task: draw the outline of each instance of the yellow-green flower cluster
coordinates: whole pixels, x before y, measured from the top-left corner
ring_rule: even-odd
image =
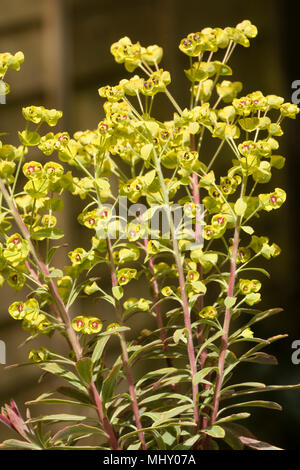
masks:
[[[24,118],[28,121],[38,124],[45,122],[50,126],[56,126],[57,122],[62,116],[62,111],[58,111],[54,109],[47,109],[42,106],[29,106],[22,109]]]
[[[124,63],[125,67],[127,71],[132,72],[139,66],[140,66],[144,63],[151,65],[158,64],[162,58],[163,52],[159,46],[153,45],[146,48],[142,47],[139,42],[132,44],[130,37],[123,37],[117,42],[113,43],[110,50],[115,59],[116,63]]]
[[[83,316],[81,315],[76,317],[72,320],[72,324],[73,328],[76,332],[80,332],[84,334],[91,334],[98,333],[101,331],[102,327],[102,322],[98,317],[90,316]]]
[[[213,306],[206,306],[199,312],[199,316],[200,318],[209,319],[213,320],[213,319],[217,318],[217,309]]]
[[[38,301],[34,297],[25,302],[17,301],[10,305],[8,310],[10,315],[16,320],[22,320],[22,325],[24,329],[32,331],[34,333],[40,333],[44,334],[49,332],[51,328],[51,323],[47,318],[45,314],[41,313]]]

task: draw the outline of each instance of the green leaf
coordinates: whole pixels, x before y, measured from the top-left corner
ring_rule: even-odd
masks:
[[[39,144],[41,138],[39,134],[36,132],[30,132],[26,130],[19,132],[18,131],[19,139],[22,145],[27,146],[34,146]]]
[[[234,391],[236,390],[230,390],[233,392],[230,394],[224,393],[224,395],[221,399],[229,399],[234,398],[240,396],[248,395],[258,393],[273,391],[288,390],[296,390],[300,389],[300,384],[296,384],[294,385],[274,385],[266,386],[262,388],[248,389],[243,391],[237,392]]]
[[[66,436],[68,437],[71,436],[78,436],[82,435],[84,436],[86,435],[99,434],[104,437],[107,437],[106,434],[101,428],[83,424],[78,424],[74,425],[68,426],[59,431],[51,438],[51,442],[54,442],[59,439],[59,440]]]
[[[62,270],[58,269],[55,269],[51,271],[48,277],[51,278],[60,278],[64,276],[64,274]]]
[[[249,268],[243,268],[239,270],[240,272],[247,271],[255,271],[260,272],[266,276],[266,277],[270,278],[270,274],[265,269],[261,268],[258,268],[253,267]]]
[[[185,329],[186,328],[176,329],[173,335],[173,339],[176,344],[178,344],[180,340],[184,342],[185,343],[187,342],[187,338],[185,333]]]
[[[230,405],[227,407],[223,408],[220,412],[220,413],[232,408],[254,407],[259,407],[282,411],[282,406],[275,402],[269,401],[259,400],[255,400],[257,401],[251,401],[234,404]]]
[[[46,364],[39,364],[39,367],[47,372],[51,373],[60,377],[67,381],[72,385],[78,389],[86,393],[86,389],[82,384],[77,376],[72,372],[65,369],[56,363],[48,363]]]
[[[103,405],[105,405],[111,398],[114,392],[116,384],[117,378],[118,378],[121,367],[121,365],[119,364],[113,367],[113,368],[106,378],[103,383],[102,390],[101,394],[102,394]]]
[[[64,421],[82,421],[86,419],[88,419],[84,416],[68,414],[54,414],[52,415],[48,415],[42,416],[35,418],[31,418],[31,419],[27,421],[31,423],[44,422],[49,422],[56,423]]]
[[[218,419],[216,422],[217,424],[224,423],[225,423],[242,419],[246,419],[251,416],[250,413],[249,413],[243,412],[245,413],[239,413],[230,415],[223,418]]]
[[[61,394],[65,396],[70,397],[75,399],[82,404],[87,404],[91,405],[91,401],[88,395],[76,389],[71,387],[61,386],[62,387],[58,387],[56,391]]]
[[[241,229],[246,233],[250,235],[252,235],[254,233],[254,229],[250,226],[241,226]]]
[[[225,437],[225,441],[235,450],[243,450],[244,446],[240,440],[241,435],[242,436],[247,437],[254,439],[255,439],[255,436],[244,426],[240,424],[231,422],[232,423],[227,423],[223,425],[223,427],[226,433]]]
[[[200,383],[210,383],[206,380],[203,379],[207,376],[207,375],[213,371],[217,370],[217,367],[206,367],[196,373],[193,378],[193,383],[194,385],[198,385]]]
[[[116,286],[112,287],[112,292],[114,297],[118,300],[119,300],[123,297],[124,291],[122,287],[120,286]]]
[[[3,446],[6,447],[14,449],[34,450],[42,450],[42,447],[41,447],[36,444],[18,440],[16,439],[8,439],[3,442]]]
[[[276,447],[268,443],[250,438],[242,436],[239,437],[240,441],[245,445],[253,449],[258,450],[283,450],[283,449]]]
[[[272,155],[270,160],[271,166],[273,166],[275,168],[280,170],[281,169],[284,167],[286,159],[284,157],[277,155]]]
[[[197,359],[199,358],[203,350],[217,339],[224,334],[224,330],[220,330],[205,341],[201,346],[197,354]]]
[[[258,352],[254,354],[243,358],[242,361],[247,362],[263,364],[267,364],[276,365],[278,364],[278,362],[275,356],[271,355],[262,352]]]
[[[234,206],[234,210],[235,212],[238,216],[242,216],[245,212],[247,208],[247,203],[242,199],[244,198],[239,198],[236,202]]]
[[[92,356],[92,362],[95,364],[101,357],[105,347],[110,337],[109,335],[105,335],[107,336],[100,337],[100,338],[97,342],[95,347],[94,348]]]
[[[224,302],[226,308],[230,309],[231,308],[235,305],[237,298],[235,297],[229,297],[227,296]]]
[[[31,238],[33,239],[37,239],[37,240],[41,237],[49,239],[58,239],[63,237],[65,235],[64,234],[63,230],[56,228],[44,228],[31,233]]]
[[[254,117],[252,118],[248,118],[240,119],[238,122],[242,129],[248,132],[251,132],[258,128],[259,124],[260,126],[260,122],[259,118]]]
[[[149,144],[151,143],[147,144],[146,144],[141,148],[140,155],[142,159],[147,161],[151,155],[152,152],[154,147],[153,144]]]
[[[163,392],[163,393],[154,394],[146,398],[139,402],[140,405],[145,405],[143,404],[151,403],[155,401],[162,400],[163,402],[168,399],[187,401],[191,403],[193,403],[190,397],[176,393]]]
[[[90,385],[92,380],[93,363],[91,359],[89,358],[81,358],[76,364],[76,369],[81,379],[86,383]]]
[[[170,410],[159,414],[159,419],[154,423],[155,427],[157,425],[163,424],[162,423],[171,419],[179,415],[180,414],[187,412],[187,411],[192,409],[193,405],[191,404],[187,404],[189,405],[184,405],[170,409]]]
[[[204,433],[212,437],[217,438],[224,438],[225,434],[225,432],[223,428],[217,425],[215,425],[211,427],[201,431]]]

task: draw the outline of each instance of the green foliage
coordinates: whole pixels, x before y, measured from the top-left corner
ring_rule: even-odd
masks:
[[[182,39],[178,48],[190,59],[185,73],[190,89],[190,105],[182,109],[168,90],[172,74],[158,66],[163,57],[163,49],[156,45],[144,47],[125,36],[111,46],[112,55],[129,73],[139,69],[142,74],[99,88],[99,96],[105,99],[104,118],[94,130],[79,131],[74,134],[47,132],[63,116],[61,111],[34,105],[22,109],[27,128],[19,132],[20,147],[0,142],[0,274],[0,287],[6,283],[17,291],[24,289],[24,297],[8,306],[8,313],[29,332],[28,342],[43,334],[54,335],[51,348],[30,349],[28,363],[63,381],[55,392],[44,393],[27,405],[53,404],[57,413],[23,419],[14,402],[1,408],[0,421],[18,433],[20,439],[5,440],[4,448],[41,449],[194,449],[242,448],[271,449],[271,445],[256,439],[246,427],[235,422],[250,417],[248,410],[258,406],[280,411],[278,403],[261,400],[239,401],[239,397],[267,391],[299,388],[299,385],[269,386],[255,382],[234,384],[234,369],[246,362],[276,365],[277,359],[261,350],[285,335],[279,335],[264,339],[257,337],[255,324],[277,313],[282,309],[260,310],[256,308],[263,295],[263,275],[270,277],[266,269],[254,265],[258,258],[270,259],[279,255],[281,250],[265,236],[255,232],[255,219],[280,208],[287,198],[282,188],[259,189],[271,182],[273,172],[284,168],[285,158],[277,154],[284,118],[296,118],[299,108],[278,96],[257,91],[241,97],[242,83],[228,80],[233,73],[228,62],[237,45],[248,47],[257,33],[257,28],[246,19],[234,28],[205,28]],[[90,245],[70,248],[63,270],[53,264],[54,255],[61,248],[52,241],[65,237],[55,213],[63,210],[63,193],[71,193],[76,209],[78,198],[84,202],[84,208],[76,217],[90,237]],[[79,313],[71,319],[70,308],[87,297],[107,302],[114,313],[111,323],[103,329],[102,306],[97,317]],[[157,93],[163,94],[175,109],[169,120],[162,122],[151,113]],[[136,332],[132,341],[128,340],[128,319],[136,315],[156,319],[158,326]],[[0,54],[0,79],[10,68],[19,70],[24,54]],[[124,196],[133,204],[144,204],[145,211],[137,211],[137,205],[131,207],[127,220],[114,210]],[[63,356],[56,352],[55,338],[59,335],[65,338],[69,351]],[[228,167],[227,174],[218,174],[214,165],[221,152]],[[168,227],[151,226],[163,206]],[[106,358],[114,337],[120,347],[116,358]],[[214,154],[208,159],[205,140],[210,138],[216,147]],[[149,288],[149,298],[138,297],[138,282]],[[77,409],[76,414],[66,414],[58,408],[67,404]],[[33,147],[42,156],[33,160],[27,156]],[[107,270],[107,279],[98,278],[101,265]],[[138,361],[146,364],[145,373],[141,368],[131,370]],[[129,297],[128,284],[137,291],[136,297]],[[176,209],[181,211],[180,223],[175,223]],[[183,222],[184,216],[190,218],[188,227]],[[116,192],[115,176],[120,184]],[[91,437],[98,445],[90,446]]]

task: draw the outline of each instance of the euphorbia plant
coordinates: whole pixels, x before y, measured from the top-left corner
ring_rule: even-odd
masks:
[[[277,153],[284,117],[295,118],[300,109],[281,97],[256,91],[240,98],[243,83],[227,80],[233,74],[228,62],[237,45],[248,47],[258,32],[247,19],[233,28],[206,28],[181,40],[179,48],[190,59],[186,73],[191,93],[189,106],[182,109],[169,91],[170,73],[159,67],[163,54],[162,48],[155,45],[146,48],[124,37],[110,47],[117,63],[124,63],[127,72],[141,72],[114,85],[98,89],[104,99],[105,116],[96,129],[76,133],[71,138],[67,132],[49,133],[46,126],[55,126],[62,112],[33,106],[22,109],[27,124],[25,130],[19,133],[20,147],[1,143],[0,153],[1,227],[1,284],[7,283],[17,291],[25,292],[7,310],[29,332],[28,342],[42,335],[53,336],[51,350],[44,347],[30,350],[28,359],[44,372],[58,376],[63,381],[56,392],[45,393],[28,404],[55,404],[57,413],[23,420],[14,402],[4,407],[0,419],[19,434],[19,440],[6,440],[3,447],[82,449],[213,449],[231,447],[273,448],[259,440],[243,425],[235,423],[249,418],[248,408],[258,406],[280,410],[278,403],[249,399],[254,393],[300,386],[269,386],[255,382],[235,383],[235,368],[245,362],[274,363],[275,359],[261,350],[284,335],[262,339],[256,336],[254,325],[282,309],[260,310],[262,280],[267,271],[254,263],[260,258],[270,259],[280,254],[280,248],[263,234],[254,234],[256,218],[269,218],[268,212],[280,208],[286,198],[285,190],[269,186],[273,172],[284,168],[285,159]],[[53,258],[60,246],[53,241],[65,235],[57,226],[56,212],[64,209],[61,196],[66,191],[87,203],[77,219],[91,237],[88,244],[68,251],[69,263],[63,270],[54,265]],[[163,93],[175,109],[169,121],[161,122],[153,116],[152,106],[157,93]],[[128,335],[128,319],[144,312],[157,321],[158,326]],[[80,311],[79,297],[92,296],[101,301],[98,314],[86,315]],[[23,55],[0,54],[1,79],[9,67],[19,69]],[[150,288],[148,298],[128,297],[127,284],[136,282]],[[63,356],[55,351],[55,339],[58,334],[66,338],[69,351]],[[119,355],[112,365],[108,358],[112,336],[119,339]],[[106,302],[113,308],[114,316],[104,330],[102,312]],[[106,292],[99,274],[100,264],[105,266],[112,287]],[[216,160],[221,158],[228,169],[226,173],[217,174]],[[76,415],[64,413],[60,408],[67,404],[77,407]],[[148,372],[137,372],[134,365],[142,360]],[[208,155],[207,142],[210,138],[215,146],[214,154]],[[31,159],[32,147],[41,152],[41,158]],[[163,213],[164,224],[156,224],[158,212]]]

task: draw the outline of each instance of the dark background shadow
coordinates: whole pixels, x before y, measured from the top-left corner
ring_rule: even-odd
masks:
[[[21,106],[32,104],[49,106],[64,110],[64,119],[60,127],[71,132],[80,129],[95,128],[103,115],[97,88],[108,83],[114,84],[128,75],[120,65],[115,64],[109,50],[111,43],[126,35],[145,45],[158,43],[164,47],[163,67],[172,72],[171,90],[183,107],[188,95],[188,85],[183,72],[188,66],[187,58],[177,49],[180,39],[190,32],[201,30],[205,26],[233,26],[244,19],[249,19],[258,26],[259,36],[252,41],[250,49],[237,48],[231,63],[234,71],[233,79],[244,82],[244,94],[260,89],[265,94],[272,93],[283,96],[290,102],[292,93],[291,83],[300,78],[297,44],[299,27],[297,16],[289,1],[271,0],[248,2],[237,0],[210,2],[191,0],[184,2],[179,0],[125,1],[77,0],[1,0],[0,36],[1,52],[23,50],[26,59],[19,73],[11,72],[7,78],[12,90],[5,106],[0,106],[1,131],[12,133],[4,142],[17,143],[16,130],[24,127]],[[253,379],[274,384],[292,384],[300,382],[300,365],[292,365],[291,358],[293,341],[300,338],[299,285],[299,177],[300,173],[299,146],[299,120],[284,122],[285,135],[281,140],[280,154],[287,156],[286,169],[276,175],[268,187],[280,186],[286,189],[288,196],[285,206],[279,211],[266,216],[264,223],[259,226],[260,235],[265,235],[282,247],[283,255],[271,261],[267,267],[272,273],[272,279],[264,281],[262,308],[282,306],[284,311],[258,327],[259,336],[267,337],[280,333],[289,333],[288,337],[267,350],[278,357],[279,366],[266,366],[244,365],[238,373],[240,381]],[[289,449],[299,449],[300,391],[262,395],[258,398],[278,400],[283,406],[283,412],[257,409],[249,422],[259,438]],[[45,386],[36,384],[38,374],[29,369],[5,371],[0,365],[0,394],[1,404],[13,396],[21,404],[45,391]],[[7,344],[7,364],[24,360],[24,352],[16,347],[25,336],[12,319],[8,318],[7,307],[14,298],[12,293],[5,289],[0,314],[0,336]],[[67,217],[59,221],[69,234],[67,240],[74,246],[81,246],[84,232],[78,229],[75,212],[70,199],[66,198]],[[171,109],[164,99],[155,108],[158,118],[169,119]],[[0,427],[0,440],[8,436],[6,429]],[[64,264],[67,248],[57,263]]]

